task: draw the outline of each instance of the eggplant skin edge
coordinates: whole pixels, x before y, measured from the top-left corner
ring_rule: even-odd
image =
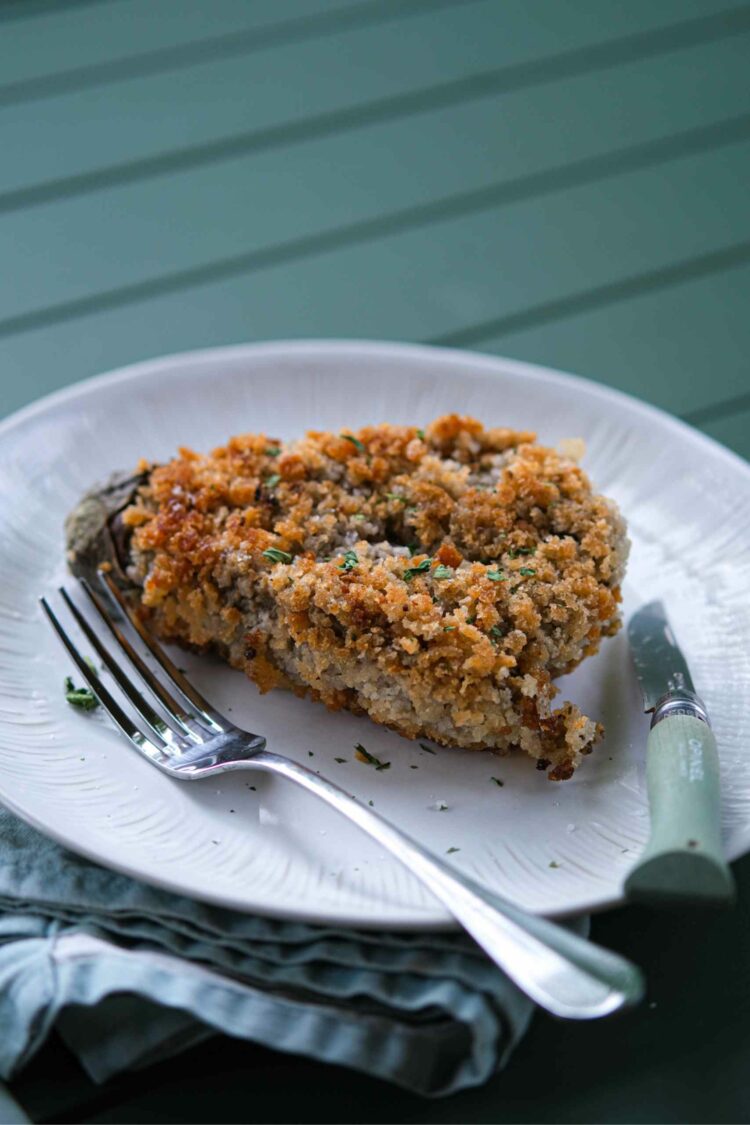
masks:
[[[150,466],[145,470],[136,474],[120,472],[113,474],[105,484],[95,487],[87,493],[65,519],[66,558],[72,574],[92,582],[96,581],[98,569],[105,563],[111,567],[110,574],[122,587],[132,589],[134,582],[127,576],[129,533],[118,516],[133,502],[139,489],[147,482],[154,466]]]

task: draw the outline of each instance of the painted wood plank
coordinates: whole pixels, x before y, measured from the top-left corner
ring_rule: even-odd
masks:
[[[710,129],[729,114],[748,114],[741,128],[750,137],[750,85],[747,81],[750,35],[635,62],[606,72],[483,99],[463,105],[185,172],[56,202],[0,217],[0,335],[34,310],[59,308],[67,316],[72,302],[98,299],[100,294],[160,277],[179,285],[178,274],[237,258],[286,245],[293,257],[295,242],[349,227],[354,240],[362,236],[358,225],[413,208],[435,207],[441,198],[453,213],[488,204],[484,193],[497,189],[507,199],[547,195],[558,186],[606,177],[624,168],[652,163],[687,148],[717,145],[728,135],[723,128]],[[676,131],[684,137],[612,161],[608,154],[661,139]],[[704,92],[700,99],[693,96],[697,84]]]
[[[471,346],[477,350],[514,357],[580,374],[627,392],[679,415],[686,414],[749,390],[748,359],[750,355],[750,319],[747,312],[750,289],[750,263],[608,304],[517,332],[476,337]]]
[[[723,418],[703,423],[698,427],[716,440],[722,443],[745,459],[750,461],[750,409],[738,413],[734,413]]]
[[[148,51],[179,47],[213,37],[266,29],[282,22],[313,16],[349,7],[364,7],[368,0],[252,0],[165,0],[100,0],[96,3],[81,6],[61,4],[41,15],[25,19],[21,4],[16,19],[3,24],[1,33],[2,63],[0,90],[15,82],[40,78],[75,68],[111,63],[128,56],[137,57]]]
[[[12,156],[0,163],[0,206],[23,205],[31,197],[24,192],[36,183],[36,200],[52,193],[88,190],[125,175],[139,177],[212,160],[216,157],[327,132],[379,117],[392,118],[430,103],[446,104],[517,84],[527,85],[626,60],[649,50],[663,52],[686,37],[695,42],[740,26],[734,17],[685,24],[689,16],[713,11],[719,0],[632,0],[625,5],[589,0],[562,3],[534,0],[478,0],[470,5],[404,18],[393,24],[347,32],[238,59],[211,62],[181,71],[0,109],[0,150]],[[750,21],[750,7],[740,14],[745,27]],[[632,41],[621,37],[643,32]]]
[[[329,336],[428,339],[505,314],[525,312],[581,291],[591,291],[724,248],[731,256],[740,242],[750,257],[750,212],[744,205],[744,185],[750,172],[750,143],[724,148],[720,154],[698,154],[603,182],[561,191],[543,201],[529,200],[438,222],[311,256],[168,294],[145,291],[133,303],[0,340],[0,368],[3,372],[2,406],[5,411],[42,392],[105,369],[152,355],[200,346],[267,338]],[[719,364],[709,375],[717,398],[722,397],[723,368]]]

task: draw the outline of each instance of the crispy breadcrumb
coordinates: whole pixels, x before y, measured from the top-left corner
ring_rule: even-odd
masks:
[[[238,436],[206,456],[184,449],[169,463],[152,469],[121,519],[130,533],[128,570],[150,627],[163,638],[201,649],[214,647],[265,691],[283,686],[337,708],[363,713],[409,737],[470,749],[525,752],[554,780],[567,779],[602,734],[602,727],[568,702],[553,711],[554,679],[572,669],[619,628],[618,602],[628,547],[624,522],[612,501],[593,493],[587,475],[570,456],[535,444],[534,433],[484,427],[473,418],[448,415],[421,429],[384,424],[340,433],[313,432],[290,444],[262,434]]]

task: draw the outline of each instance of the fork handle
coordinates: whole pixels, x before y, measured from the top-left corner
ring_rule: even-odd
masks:
[[[451,868],[389,822],[363,805],[347,792],[297,762],[265,750],[242,763],[244,767],[265,769],[283,776],[316,795],[379,842],[421,880],[514,983],[535,1002],[554,1015],[571,1019],[594,1019],[639,1002],[643,993],[642,973],[628,961],[585,940],[564,927],[524,911]]]

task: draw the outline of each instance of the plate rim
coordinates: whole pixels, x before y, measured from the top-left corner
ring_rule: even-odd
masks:
[[[589,377],[534,363],[486,352],[427,344],[363,338],[312,337],[262,341],[193,349],[181,352],[166,353],[85,377],[62,388],[44,395],[0,420],[0,441],[8,433],[51,407],[79,397],[100,386],[127,381],[154,369],[167,369],[177,361],[182,363],[241,356],[250,352],[257,354],[267,353],[321,350],[403,353],[415,356],[419,354],[466,359],[486,365],[488,369],[495,365],[501,365],[516,375],[533,377],[554,382],[564,381],[604,400],[613,398],[672,428],[677,432],[707,447],[750,478],[750,463],[723,444],[665,409],[646,402],[627,392],[598,383]]]
[[[202,348],[164,354],[89,376],[35,400],[0,420],[0,446],[20,428],[52,409],[66,405],[93,392],[148,376],[154,379],[175,368],[247,358],[298,355],[307,357],[335,353],[389,359],[431,359],[438,362],[472,364],[475,372],[498,376],[501,370],[512,377],[566,385],[607,404],[626,406],[633,415],[647,418],[723,461],[732,472],[740,471],[750,484],[750,464],[724,445],[679,418],[624,391],[594,382],[588,377],[529,362],[478,351],[425,344],[371,339],[318,337],[287,340],[281,339]],[[174,894],[190,896],[191,892],[167,878],[145,874],[126,860],[102,859],[95,849],[42,822],[33,812],[18,806],[15,800],[4,795],[1,801],[5,808],[55,842],[96,864]],[[348,911],[326,908],[325,915],[316,915],[308,908],[283,907],[277,904],[248,906],[232,900],[230,895],[191,894],[195,899],[228,909],[289,921],[361,929],[384,929],[383,924]],[[388,917],[386,928],[396,931],[448,931],[460,928],[437,900],[434,914],[416,919],[413,906],[411,917]],[[558,919],[607,910],[627,904],[622,887],[619,894],[571,909],[543,911],[544,916]],[[750,843],[737,840],[726,851],[730,861],[746,853]]]

